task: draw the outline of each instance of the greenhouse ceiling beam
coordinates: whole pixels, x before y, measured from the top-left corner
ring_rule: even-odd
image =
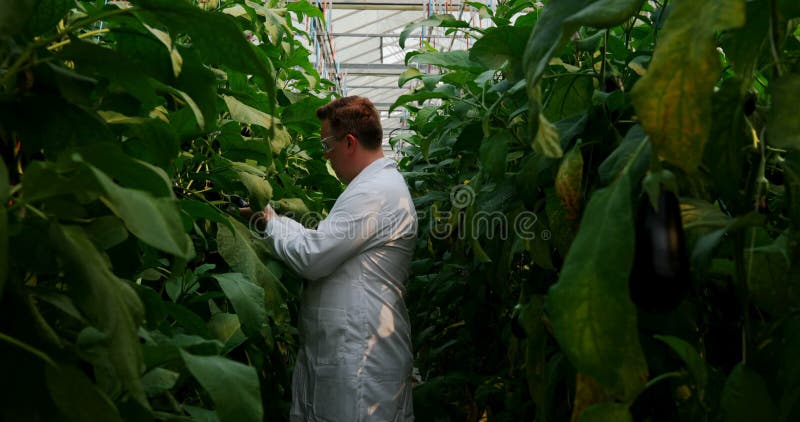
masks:
[[[348,0],[344,1],[333,1],[331,5],[333,9],[351,9],[374,10],[406,10],[423,11],[423,6],[421,0]],[[459,11],[462,6],[462,3],[452,3],[446,6],[449,11]]]
[[[375,89],[398,90],[406,90],[409,88],[404,88],[395,86],[377,85],[348,85],[348,89]]]
[[[403,64],[383,63],[341,63],[341,69],[359,69],[382,70],[394,70],[403,71],[407,70],[409,66]]]
[[[380,33],[331,33],[332,36],[337,37],[369,38],[399,38],[402,34]],[[426,35],[425,37],[426,39],[433,38],[452,38],[452,35]]]

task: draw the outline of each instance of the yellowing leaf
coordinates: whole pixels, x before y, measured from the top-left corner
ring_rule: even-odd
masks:
[[[572,221],[576,220],[580,214],[582,190],[583,167],[584,163],[580,148],[576,146],[569,151],[563,160],[556,175],[555,186],[557,192],[560,200],[566,211],[566,219]]]
[[[689,172],[693,172],[701,161],[704,147],[710,133],[713,89],[720,76],[720,64],[715,41],[716,32],[744,25],[745,15],[744,0],[723,0],[709,1],[679,0],[674,2],[672,11],[656,47],[653,58],[646,74],[637,82],[632,91],[632,100],[641,122],[651,139],[654,151],[660,158]]]
[[[539,122],[537,134],[532,145],[534,150],[543,154],[548,157],[555,158],[559,158],[564,155],[560,145],[559,135],[555,126],[551,123],[541,114],[539,114]]]

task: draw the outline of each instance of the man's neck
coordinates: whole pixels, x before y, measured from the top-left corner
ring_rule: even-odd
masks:
[[[384,157],[382,149],[379,149],[376,151],[363,150],[361,154],[356,158],[355,169],[356,170],[351,178],[346,183],[350,183],[354,179],[367,167],[375,161],[379,159]]]

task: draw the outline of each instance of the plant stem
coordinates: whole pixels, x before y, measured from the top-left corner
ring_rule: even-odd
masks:
[[[57,367],[56,363],[48,356],[43,352],[24,342],[0,332],[0,340],[3,340],[20,348],[38,357],[48,364],[53,367]]]
[[[770,6],[769,32],[770,48],[773,58],[777,75],[779,77],[783,75],[783,69],[780,62],[780,57],[777,50],[776,39],[778,35],[776,26],[777,14],[778,14],[776,0],[770,0],[769,4]]]

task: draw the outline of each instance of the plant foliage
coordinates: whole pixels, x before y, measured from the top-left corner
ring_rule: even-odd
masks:
[[[423,383],[415,389],[416,411],[428,420],[793,420],[800,417],[797,353],[800,270],[797,119],[790,114],[800,72],[800,40],[796,2],[758,0],[666,1],[580,0],[534,2],[510,0],[493,7],[472,3],[495,24],[489,28],[467,27],[441,15],[424,23],[474,38],[469,52],[423,50],[409,55],[406,61],[437,65],[440,73],[405,72],[400,82],[411,90],[393,105],[410,111],[410,133],[395,137],[420,217],[421,233],[408,300]],[[681,208],[673,216],[684,228],[691,283],[676,309],[653,311],[635,305],[628,285],[656,282],[633,273],[637,232],[661,230],[637,223],[637,205],[656,201],[665,189],[678,194]]]

